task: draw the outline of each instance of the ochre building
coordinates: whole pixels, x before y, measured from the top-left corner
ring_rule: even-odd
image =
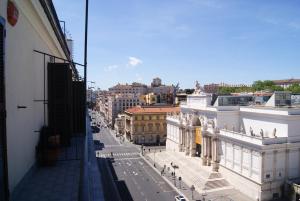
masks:
[[[126,138],[136,144],[165,144],[167,135],[167,129],[166,118],[167,114],[179,114],[179,107],[168,106],[150,107],[144,107],[138,106],[125,110],[125,134]]]

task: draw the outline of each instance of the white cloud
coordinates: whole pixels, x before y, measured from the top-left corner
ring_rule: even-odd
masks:
[[[131,67],[135,67],[143,63],[142,60],[139,59],[135,57],[129,57],[129,60],[127,65]]]
[[[112,71],[120,67],[117,65],[110,65],[108,66],[107,66],[103,69],[107,72]]]

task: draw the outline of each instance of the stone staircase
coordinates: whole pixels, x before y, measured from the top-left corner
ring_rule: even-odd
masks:
[[[210,192],[221,191],[233,188],[222,176],[219,172],[213,172],[211,166],[202,166],[202,162],[200,158],[196,157],[191,157],[187,156],[182,152],[177,152],[164,151],[160,152],[156,152],[155,157],[155,161],[158,165],[162,167],[165,165],[170,168],[170,171],[174,171],[170,164],[172,163],[177,165],[179,167],[175,171],[177,176],[181,176],[184,183],[185,183],[189,186],[194,185],[196,189],[196,191],[201,192],[205,191]],[[153,160],[154,158],[154,153],[149,153],[146,155]]]

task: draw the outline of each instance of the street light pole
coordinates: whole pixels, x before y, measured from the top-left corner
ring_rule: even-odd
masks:
[[[156,149],[154,149],[154,168],[155,166],[155,157]]]
[[[84,120],[85,132],[87,131],[87,127],[86,120],[85,121],[86,116],[87,96],[86,98],[87,92],[87,50],[88,32],[88,14],[89,0],[86,0],[85,17],[85,36],[84,53],[84,118],[85,116]]]

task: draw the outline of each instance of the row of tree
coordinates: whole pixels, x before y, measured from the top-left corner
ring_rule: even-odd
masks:
[[[219,88],[218,93],[222,95],[227,95],[232,93],[249,92],[253,92],[265,90],[272,92],[275,91],[289,91],[293,93],[294,94],[300,94],[300,85],[298,84],[293,84],[290,86],[284,89],[283,87],[275,85],[276,84],[272,81],[268,80],[263,81],[259,80],[253,83],[252,86],[230,87],[225,87],[227,86],[221,87]]]

